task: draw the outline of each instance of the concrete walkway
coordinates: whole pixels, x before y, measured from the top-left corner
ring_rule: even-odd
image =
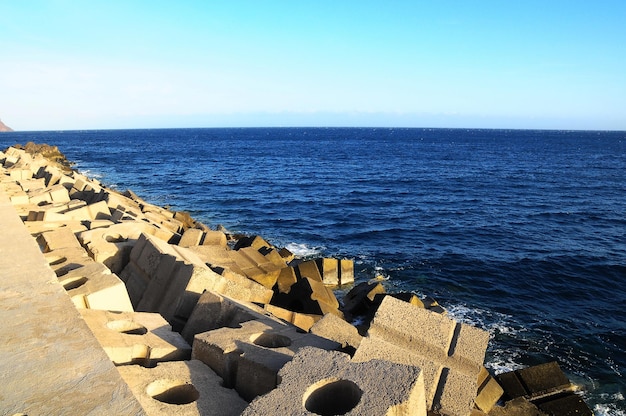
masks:
[[[35,240],[29,233],[5,194],[0,190],[0,381],[0,415],[26,414],[30,416],[43,415],[144,415],[143,410],[111,361],[99,344],[58,281],[56,276],[45,260]]]

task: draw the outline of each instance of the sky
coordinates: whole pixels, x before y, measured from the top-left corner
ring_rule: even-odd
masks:
[[[626,130],[626,0],[427,1],[277,0],[252,1],[68,0],[0,0],[0,120],[17,131],[138,128],[313,126],[432,127]]]

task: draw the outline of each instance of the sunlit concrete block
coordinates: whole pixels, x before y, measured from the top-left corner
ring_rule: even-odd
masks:
[[[343,319],[334,314],[328,313],[322,319],[318,321],[310,328],[310,332],[316,335],[338,342],[344,350],[349,349],[355,350],[361,342],[362,338],[359,334],[357,328]]]
[[[289,361],[298,350],[307,346],[312,346],[327,350],[333,350],[339,347],[338,343],[311,334],[299,332],[295,327],[267,319],[243,322],[240,328],[223,328],[196,335],[193,345],[192,357],[205,363],[224,379],[224,384],[235,388],[241,397],[247,400],[251,400],[255,397],[266,393],[275,388],[278,383],[278,371]]]
[[[120,273],[130,260],[130,253],[145,227],[138,222],[124,222],[126,223],[113,224],[107,227],[97,228],[93,228],[87,231],[78,234],[78,238],[87,249],[94,260],[104,264],[115,273]]]
[[[116,311],[132,312],[133,308],[124,283],[104,265],[92,261],[80,267],[73,269],[59,277],[59,283],[65,288],[77,309],[94,309]]]
[[[81,314],[102,347],[116,365],[139,364],[150,368],[159,361],[179,361],[188,360],[191,355],[191,346],[177,333],[172,331],[171,327],[160,314],[152,313],[130,312],[114,312],[102,310],[80,309]]]
[[[322,319],[323,315],[307,314],[295,312],[270,304],[265,304],[264,309],[272,315],[301,329],[308,332],[315,323]]]
[[[44,232],[37,237],[37,241],[43,252],[48,252],[60,249],[71,248],[83,249],[71,228],[67,227],[61,227],[56,229]]]
[[[234,390],[223,387],[220,378],[209,368],[201,362],[196,360],[189,361],[167,362],[158,363],[155,368],[146,368],[135,365],[118,367],[119,373],[131,389],[147,415],[162,415],[201,416],[205,415],[218,416],[236,416],[242,414],[248,403],[241,399]]]
[[[303,348],[278,372],[282,382],[276,389],[254,400],[242,415],[294,415],[299,414],[340,415],[405,415],[426,416],[423,377],[419,368],[380,360],[374,360],[367,362],[351,362],[348,355],[339,352],[325,351],[315,348]]]

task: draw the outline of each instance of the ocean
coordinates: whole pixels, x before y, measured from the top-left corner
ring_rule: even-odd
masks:
[[[387,291],[407,291],[436,298],[456,319],[486,329],[492,334],[485,366],[498,373],[557,359],[565,373],[582,388],[585,399],[597,415],[626,415],[626,321],[626,132],[449,129],[359,128],[228,128],[220,129],[111,130],[1,133],[0,147],[30,141],[57,145],[78,170],[120,191],[130,189],[150,202],[188,212],[211,227],[221,224],[231,231],[260,235],[275,245],[288,248],[300,255],[354,258],[357,282],[383,276]]]

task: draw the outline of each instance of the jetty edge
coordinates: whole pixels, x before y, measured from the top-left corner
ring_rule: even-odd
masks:
[[[350,259],[300,258],[258,236],[234,235],[221,227],[213,230],[185,213],[151,204],[130,191],[118,192],[76,171],[56,147],[31,143],[9,147],[0,153],[0,266],[4,278],[0,284],[1,350],[0,371],[4,384],[0,407],[6,414],[269,415],[280,414],[357,415],[593,415],[556,361],[494,376],[483,366],[490,333],[450,318],[433,298],[420,298],[410,293],[387,293],[378,280],[355,284],[354,265]],[[352,287],[343,298],[338,300],[333,289]]]

